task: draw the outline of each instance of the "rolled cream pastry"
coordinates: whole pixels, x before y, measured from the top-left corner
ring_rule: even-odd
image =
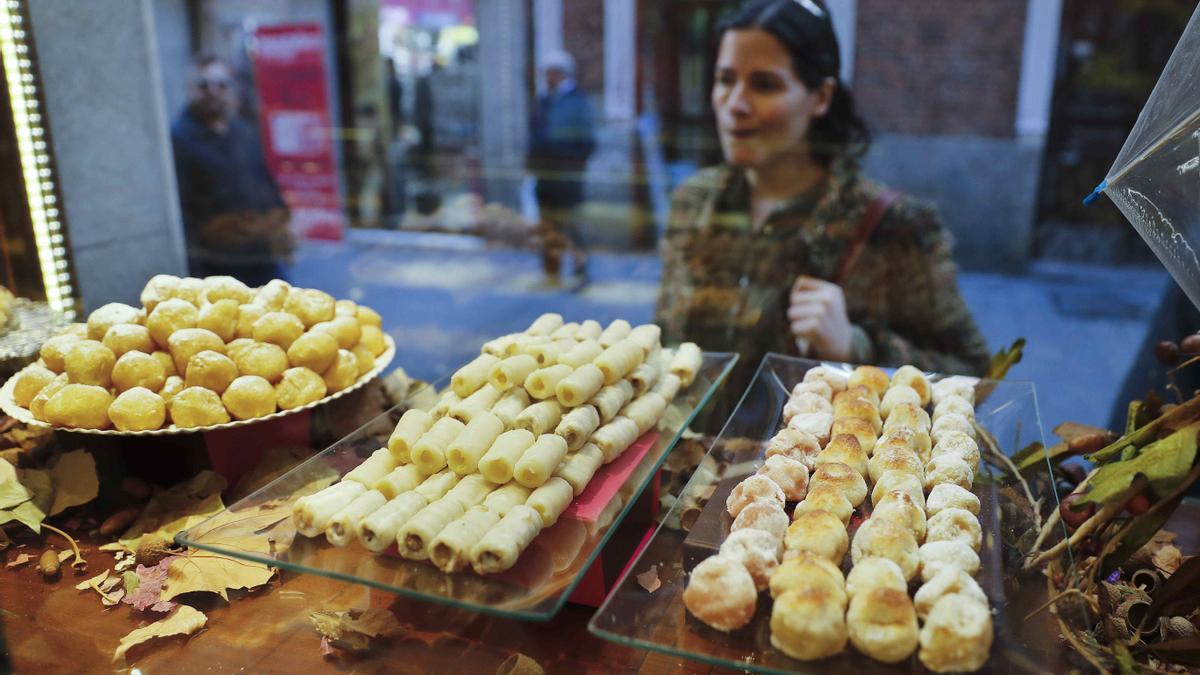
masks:
[[[359,540],[367,550],[377,553],[387,549],[395,540],[398,530],[414,515],[429,503],[425,497],[414,491],[408,491],[397,496],[359,522],[357,530]]]
[[[457,519],[447,525],[432,541],[429,548],[430,561],[444,572],[454,572],[462,569],[470,564],[470,554],[472,547],[480,541],[486,533],[500,521],[501,516],[482,507],[478,506],[470,509]]]
[[[426,475],[434,474],[446,466],[445,453],[449,445],[465,428],[465,424],[452,417],[443,417],[435,422],[429,430],[412,447],[410,460]]]
[[[589,339],[577,343],[567,351],[559,356],[558,363],[576,368],[591,362],[602,353],[604,348],[595,340]]]
[[[669,366],[670,372],[680,378],[681,384],[686,387],[693,381],[702,364],[702,354],[700,348],[694,342],[685,342],[676,349]]]
[[[370,490],[361,494],[331,518],[325,530],[327,540],[332,544],[339,547],[343,547],[349,544],[356,536],[359,524],[368,516],[381,507],[387,502],[387,498],[378,490]]]
[[[668,403],[674,400],[678,393],[681,387],[681,381],[679,377],[670,373],[664,373],[650,391],[663,397]]]
[[[603,334],[603,327],[595,320],[588,319],[580,323],[578,330],[575,333],[574,338],[579,341],[590,340],[596,340]]]
[[[605,463],[610,463],[622,454],[640,435],[637,424],[629,418],[618,416],[606,425],[599,427],[590,440],[603,452]]]
[[[397,532],[396,541],[400,554],[407,559],[416,560],[428,559],[428,551],[430,543],[448,524],[462,515],[466,511],[461,502],[455,499],[447,499],[443,498],[431,503],[412,516]]]
[[[537,488],[548,480],[567,453],[567,443],[563,438],[555,434],[543,434],[524,452],[514,467],[513,477],[517,482],[530,488]]]
[[[550,336],[553,339],[566,339],[575,340],[575,337],[580,327],[579,322],[568,322],[554,331]]]
[[[576,496],[583,492],[600,466],[604,463],[604,454],[594,443],[586,443],[583,447],[567,456],[560,464],[553,475],[563,478],[571,485]]]
[[[323,532],[331,519],[342,509],[369,488],[357,481],[344,481],[332,485],[314,494],[299,498],[293,506],[293,521],[298,532],[304,536],[315,537]]]
[[[563,325],[563,319],[560,314],[552,313],[544,313],[532,322],[525,332],[530,335],[543,336],[548,336]]]
[[[532,404],[520,413],[516,419],[516,427],[527,430],[536,435],[547,433],[555,429],[562,419],[563,411],[562,407],[555,398]]]
[[[518,415],[530,405],[530,399],[523,387],[516,387],[508,391],[491,409],[491,413],[502,421],[506,429],[516,428],[516,420]]]
[[[660,347],[661,330],[656,324],[642,324],[632,329],[628,339],[638,344],[642,349],[644,354],[648,355],[656,348]]]
[[[410,452],[412,447],[433,424],[435,420],[431,414],[425,411],[413,408],[407,411],[402,415],[388,441],[387,446],[396,464],[404,464],[410,462]]]
[[[557,477],[552,477],[533,491],[525,504],[537,511],[542,520],[544,528],[552,526],[566,509],[574,498],[574,492],[572,486],[564,479]]]
[[[555,394],[560,404],[567,408],[573,408],[584,404],[604,386],[604,375],[598,367],[591,363],[587,363],[575,369],[568,375],[560,380],[555,387]]]
[[[483,412],[489,411],[494,404],[503,396],[504,392],[489,383],[485,383],[477,390],[469,396],[450,408],[448,415],[453,418],[465,424],[470,422],[474,415]]]
[[[571,339],[552,339],[552,340],[529,345],[525,352],[534,358],[540,367],[550,367],[558,363],[559,358],[575,346],[576,342]]]
[[[643,362],[645,354],[639,343],[634,341],[629,337],[608,348],[592,362],[602,371],[605,385],[612,385],[624,378]]]
[[[396,468],[374,484],[372,488],[379,491],[389,500],[420,485],[425,479],[426,475],[414,464],[406,464]]]
[[[667,407],[667,401],[660,395],[650,392],[633,400],[622,409],[619,415],[633,420],[637,427],[639,435],[643,434],[657,425]]]
[[[444,495],[443,499],[455,499],[468,509],[482,502],[484,498],[499,486],[489,481],[480,474],[474,473],[464,477]]]
[[[462,399],[454,391],[446,390],[441,396],[438,401],[430,411],[430,413],[435,419],[439,419],[448,415],[452,407],[458,404]]]
[[[535,346],[545,343],[552,342],[548,336],[538,336],[521,334],[505,349],[504,358],[521,354],[530,354]]]
[[[556,388],[559,382],[575,371],[569,365],[555,364],[536,370],[527,377],[524,383],[524,387],[531,397],[538,400],[550,399],[556,395]]]
[[[518,354],[501,360],[492,367],[488,377],[488,382],[494,387],[502,391],[506,391],[514,387],[522,387],[526,378],[539,367],[535,358],[527,354]]]
[[[525,549],[542,528],[541,516],[533,508],[525,505],[516,505],[471,549],[471,560],[474,570],[480,574],[490,574],[502,572],[512,567]]]
[[[491,482],[502,484],[512,479],[516,464],[521,457],[536,439],[533,433],[524,429],[516,429],[502,433],[480,460],[478,464],[478,471]]]
[[[502,517],[513,507],[525,503],[532,491],[528,488],[514,481],[506,484],[496,489],[485,497],[482,506]]]
[[[632,327],[628,321],[621,319],[617,319],[612,322],[606,327],[597,340],[601,347],[606,348],[625,338],[630,334]]]
[[[342,481],[351,481],[360,483],[369,488],[395,468],[395,462],[390,452],[386,447],[377,450],[359,465],[342,477]]]
[[[592,405],[583,405],[572,410],[564,415],[554,431],[556,435],[560,436],[567,442],[568,450],[572,452],[582,447],[600,425],[600,415]]]
[[[505,358],[505,353],[521,334],[509,334],[494,339],[484,343],[481,349],[482,353],[489,354],[501,358]]]
[[[496,356],[484,353],[480,355],[454,373],[451,379],[451,389],[461,398],[466,398],[477,390],[488,381],[488,376],[492,367],[500,361]]]
[[[634,388],[634,392],[635,396],[640,396],[649,391],[658,381],[662,373],[662,368],[660,364],[656,362],[644,362],[635,369],[628,378]]]
[[[432,502],[436,501],[446,494],[459,480],[459,476],[452,471],[446,470],[430,476],[413,490],[422,495],[428,502]]]
[[[447,447],[445,455],[448,467],[457,474],[462,475],[472,474],[476,471],[478,462],[496,439],[505,430],[505,424],[500,418],[489,412],[483,411],[476,414],[463,430]]]
[[[628,380],[622,380],[614,384],[606,386],[599,391],[589,402],[599,412],[602,424],[606,424],[612,420],[626,404],[630,402],[634,395],[634,387]]]

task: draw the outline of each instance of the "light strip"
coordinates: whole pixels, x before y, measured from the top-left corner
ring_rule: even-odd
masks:
[[[62,225],[55,195],[55,178],[50,168],[50,159],[46,145],[33,68],[25,35],[26,30],[19,0],[0,0],[0,56],[3,60],[6,82],[21,163],[27,200],[46,298],[51,307],[74,318],[74,305],[69,266],[63,245]]]

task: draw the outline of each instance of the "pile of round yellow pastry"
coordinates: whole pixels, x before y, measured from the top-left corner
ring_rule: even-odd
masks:
[[[143,431],[167,427],[194,428],[260,417],[309,404],[348,387],[375,367],[375,359],[387,349],[378,312],[348,300],[338,300],[319,290],[294,287],[282,280],[273,280],[256,290],[229,276],[215,276],[202,279],[157,275],[148,282],[140,297],[142,308],[112,302],[93,311],[85,324],[75,324],[43,343],[39,360],[14,376],[13,394],[16,404],[29,409],[33,417],[57,427]]]

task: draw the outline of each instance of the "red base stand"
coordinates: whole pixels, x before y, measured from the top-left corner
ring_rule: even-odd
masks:
[[[242,476],[257,465],[267,451],[278,448],[304,448],[310,445],[311,423],[311,411],[305,410],[292,415],[252,425],[212,431],[204,433],[204,442],[208,458],[213,470],[227,480],[229,485],[235,485]]]

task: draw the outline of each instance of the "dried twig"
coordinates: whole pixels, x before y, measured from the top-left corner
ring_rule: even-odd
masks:
[[[988,453],[999,459],[1020,484],[1033,512],[1035,527],[1040,530],[1043,525],[1040,509],[1042,500],[1034,498],[1031,488],[1020,471],[1011,460],[999,450],[993,437],[977,423],[975,425],[977,437],[982,438]]]
[[[1027,571],[1063,553],[1068,547],[1077,545],[1094,530],[1105,524],[1124,509],[1126,502],[1145,488],[1147,482],[1144,476],[1138,476],[1124,493],[1117,499],[1105,505],[1090,518],[1080,525],[1070,537],[1059,542],[1049,549],[1031,560],[1027,561],[1023,569]]]
[[[71,566],[81,570],[86,568],[86,562],[83,557],[76,541],[67,533],[55,527],[43,522],[41,527],[57,534],[67,540],[74,554],[74,558]]]
[[[1060,510],[1056,508],[1051,513],[1049,517],[1039,532],[1038,536],[1027,555],[1032,556],[1036,554],[1049,535],[1055,530],[1061,519],[1061,515]],[[1071,494],[1078,494],[1085,488],[1098,470],[1097,468],[1091,471],[1074,489]]]

